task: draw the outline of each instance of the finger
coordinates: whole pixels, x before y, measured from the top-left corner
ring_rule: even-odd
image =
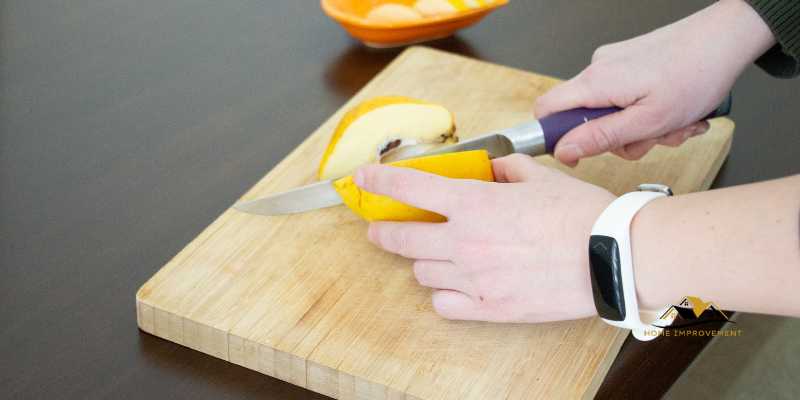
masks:
[[[662,136],[657,139],[658,144],[672,147],[676,147],[680,145],[686,141],[691,134],[691,130],[688,126],[683,128],[679,129]]]
[[[590,90],[581,74],[550,89],[547,93],[537,98],[534,107],[534,113],[536,117],[540,119],[546,116],[557,112],[580,107],[592,107],[592,108],[613,106],[608,100],[601,97],[595,92]]]
[[[623,110],[582,124],[567,133],[558,143],[555,150],[555,157],[560,161],[567,164],[575,162],[582,158],[597,155],[610,150],[618,149],[627,144],[647,138],[660,135],[661,118],[647,110],[645,106],[639,105],[633,105]]]
[[[471,281],[465,273],[463,269],[461,269],[455,264],[449,261],[416,260],[413,268],[415,277],[420,285],[436,289],[444,289],[453,290],[465,293],[473,293]]]
[[[613,151],[617,155],[625,159],[634,161],[640,159],[654,147],[658,143],[658,139],[649,139],[631,143]]]
[[[368,234],[369,240],[385,250],[408,258],[438,260],[449,260],[452,254],[450,236],[446,233],[444,224],[413,222],[374,222],[369,225]]]
[[[470,296],[464,293],[452,290],[436,290],[432,296],[432,304],[434,309],[438,314],[447,319],[462,320],[472,320],[479,319],[478,310],[474,301]]]
[[[667,146],[676,147],[684,143],[688,138],[702,134],[706,132],[710,129],[710,125],[708,121],[700,121],[686,127],[673,131],[659,138],[658,143]]]
[[[529,156],[517,153],[492,160],[492,168],[497,182],[508,183],[530,181],[534,180],[541,175],[541,171],[544,167],[536,162]]]
[[[449,215],[453,202],[453,198],[461,193],[465,186],[457,180],[408,168],[401,168],[382,165],[371,165],[360,168],[354,175],[354,181],[360,187],[370,192],[391,197],[404,203],[441,214],[445,216]]]

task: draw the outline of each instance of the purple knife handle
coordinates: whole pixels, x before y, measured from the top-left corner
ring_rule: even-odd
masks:
[[[558,141],[568,132],[580,125],[591,120],[620,111],[622,110],[617,107],[610,107],[608,108],[597,108],[593,109],[585,108],[580,108],[564,111],[549,115],[539,120],[545,139],[545,146],[546,152],[552,154]]]
[[[545,148],[547,153],[553,153],[557,142],[568,132],[580,125],[591,120],[616,112],[623,110],[617,107],[591,109],[587,108],[580,108],[564,111],[549,115],[539,120],[545,139]],[[732,99],[730,93],[725,101],[715,110],[703,119],[708,119],[728,115],[730,111]]]

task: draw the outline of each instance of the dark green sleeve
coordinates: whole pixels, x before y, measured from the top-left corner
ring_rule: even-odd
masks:
[[[776,39],[777,44],[757,60],[756,64],[773,76],[784,78],[796,77],[800,72],[800,0],[747,0],[768,25]]]

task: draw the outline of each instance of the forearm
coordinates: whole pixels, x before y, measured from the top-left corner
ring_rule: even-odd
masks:
[[[684,296],[693,295],[715,303],[726,309],[751,312],[795,316],[800,316],[800,209],[800,174],[787,178],[706,192],[683,195],[657,200],[642,209],[634,220],[631,233],[637,291],[643,308],[655,310],[678,301]]]

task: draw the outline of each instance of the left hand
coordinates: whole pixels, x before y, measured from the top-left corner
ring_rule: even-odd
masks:
[[[414,259],[414,274],[420,284],[434,289],[432,301],[434,309],[445,318],[505,322],[541,322],[581,318],[596,315],[589,277],[588,242],[592,226],[599,215],[615,198],[612,194],[603,189],[541,165],[528,156],[516,154],[492,161],[497,183],[479,181],[450,179],[410,169],[376,165],[362,167],[355,175],[356,184],[368,191],[392,197],[400,201],[444,215],[449,221],[442,223],[395,222],[372,222],[367,235],[372,242],[390,252]]]

